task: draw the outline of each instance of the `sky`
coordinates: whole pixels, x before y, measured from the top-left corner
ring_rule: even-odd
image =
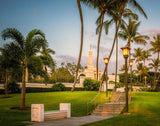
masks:
[[[39,29],[43,31],[49,44],[49,48],[53,49],[57,53],[53,57],[56,62],[58,67],[60,66],[61,62],[73,62],[77,63],[78,58],[79,54],[80,42],[80,29],[81,31],[80,19],[76,0],[0,0],[0,32],[7,28],[15,28],[19,30],[25,37],[28,32],[34,29]],[[95,65],[96,63],[96,52],[98,36],[95,31],[96,31],[96,26],[95,22],[99,15],[98,10],[92,8],[81,3],[84,22],[84,41],[82,57],[81,63],[83,66],[87,66],[89,49],[92,44],[93,57]],[[159,9],[160,1],[158,0],[137,0],[142,7],[148,16],[148,20],[138,13],[141,24],[138,30],[141,34],[149,35],[151,38],[159,33],[160,33],[160,15],[159,17],[160,7]],[[100,47],[99,68],[102,72],[104,68],[104,63],[103,58],[108,57],[111,49],[114,35],[114,25],[110,28],[108,36],[107,34],[106,36],[104,31],[102,31],[101,42]],[[121,47],[125,46],[126,42],[123,40],[119,39],[119,49],[118,70],[124,63],[124,59],[122,55]],[[115,49],[109,64],[109,74],[115,73]],[[143,46],[132,44],[132,49],[139,47],[146,49],[150,48],[150,45]],[[6,42],[0,37],[0,46],[3,46]],[[138,12],[134,8],[130,8],[135,12]],[[106,15],[104,19],[109,19]],[[152,58],[156,57],[154,54]]]

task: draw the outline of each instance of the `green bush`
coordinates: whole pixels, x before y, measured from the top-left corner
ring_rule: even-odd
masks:
[[[20,87],[15,80],[10,80],[8,84],[8,89],[9,93],[20,93]]]
[[[83,83],[84,88],[88,91],[98,91],[100,85],[100,81],[94,79],[86,78]]]
[[[52,87],[53,91],[65,91],[65,85],[61,83],[56,83],[58,84],[54,84]]]
[[[116,88],[118,88],[123,87],[123,83],[119,82],[116,82]],[[115,84],[115,81],[109,81],[110,84]]]

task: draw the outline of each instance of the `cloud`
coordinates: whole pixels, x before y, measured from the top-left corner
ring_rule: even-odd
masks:
[[[150,36],[154,36],[158,34],[160,34],[160,29],[156,29],[152,28],[153,29],[146,29],[141,32]]]

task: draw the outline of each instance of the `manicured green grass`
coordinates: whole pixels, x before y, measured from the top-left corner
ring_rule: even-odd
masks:
[[[132,101],[129,105],[129,112],[132,114],[127,116],[125,115],[121,115],[108,119],[104,120],[89,124],[83,125],[86,126],[160,126],[160,92],[137,92],[132,95]]]
[[[79,91],[75,92],[57,92],[37,93],[27,93],[26,96],[26,106],[30,108],[31,104],[44,104],[44,107],[45,111],[52,110],[58,110],[59,108],[59,103],[71,103],[71,115],[74,116],[83,116],[87,115],[87,102],[91,100],[96,96],[98,92],[90,91]],[[11,98],[1,98],[3,96],[0,96],[0,122],[0,126],[22,126],[27,124],[22,123],[22,121],[29,121],[31,118],[30,114],[31,115],[30,111],[24,111],[12,110],[9,108],[15,107],[19,107],[21,102],[21,95],[19,94],[13,94],[12,93]],[[106,92],[102,93],[97,97],[96,102],[96,104],[98,104],[102,102],[107,102],[105,99],[105,93]],[[94,109],[93,107],[95,103],[95,102],[92,102],[91,105],[90,109]]]

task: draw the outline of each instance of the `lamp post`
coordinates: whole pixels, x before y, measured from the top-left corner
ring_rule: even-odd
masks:
[[[133,60],[130,60],[129,64],[130,66],[130,79],[131,87],[131,91],[133,91],[132,84],[132,70]]]
[[[106,97],[108,97],[108,66],[109,58],[104,58],[105,63],[106,67],[106,72],[105,70],[106,74]],[[104,75],[105,77],[105,74]]]
[[[145,85],[146,87],[146,82],[147,76],[143,77],[145,78]]]
[[[125,113],[128,113],[128,88],[127,75],[128,77],[127,71],[128,73],[127,66],[127,61],[129,54],[130,47],[122,47],[121,50],[122,48],[124,59],[125,57],[125,78],[124,83],[125,87],[126,101],[125,109]]]

